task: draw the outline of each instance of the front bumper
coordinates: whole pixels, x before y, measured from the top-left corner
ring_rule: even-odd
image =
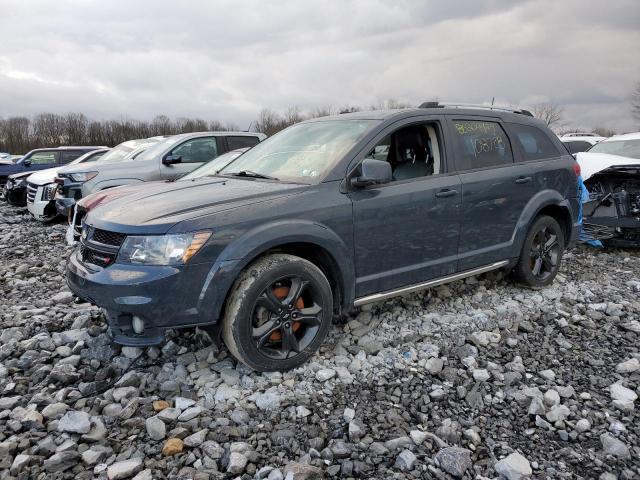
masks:
[[[217,320],[217,316],[211,314],[221,307],[213,308],[207,301],[207,288],[210,284],[212,264],[190,264],[179,266],[146,266],[122,264],[115,263],[104,268],[82,262],[79,247],[71,255],[67,263],[67,283],[72,292],[82,299],[103,308],[116,343],[132,346],[154,345],[162,342],[166,328],[173,328],[214,324]],[[134,333],[132,322],[135,315],[144,321],[144,333]]]

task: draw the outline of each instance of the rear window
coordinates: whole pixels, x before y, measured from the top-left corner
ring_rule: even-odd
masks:
[[[561,152],[556,147],[548,136],[538,128],[529,125],[513,124],[507,124],[507,128],[512,138],[520,148],[523,161],[538,160],[549,158],[557,157],[561,156]]]
[[[509,141],[503,129],[497,122],[469,120],[452,120],[454,145],[456,152],[456,162],[458,170],[465,170],[513,164],[513,157]]]
[[[61,154],[61,161],[60,161],[62,164],[66,164],[80,157],[86,153],[85,151],[79,150],[69,150],[67,151],[62,151]]]
[[[568,142],[564,142],[570,153],[573,153],[571,154],[587,151],[592,145],[591,143],[584,141],[570,141]]]
[[[258,137],[252,136],[229,136],[227,138],[228,150],[234,150],[244,148],[250,148],[256,145],[259,141]]]

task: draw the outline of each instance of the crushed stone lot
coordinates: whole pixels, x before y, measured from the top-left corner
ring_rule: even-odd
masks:
[[[512,285],[497,272],[369,306],[333,328],[322,350],[303,367],[284,373],[257,374],[236,363],[224,347],[211,346],[197,330],[171,332],[163,345],[147,349],[123,348],[111,343],[100,310],[73,297],[64,280],[65,257],[72,249],[64,244],[65,224],[43,225],[32,220],[24,211],[1,205],[0,216],[0,479],[76,479],[251,478],[264,479],[366,478],[385,479],[424,478],[548,478],[631,479],[640,477],[640,417],[637,409],[640,390],[640,251],[575,248],[567,253],[555,284],[538,292]]]

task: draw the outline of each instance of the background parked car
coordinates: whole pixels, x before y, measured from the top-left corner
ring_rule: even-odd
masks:
[[[577,160],[581,167],[583,181],[589,193],[589,201],[585,203],[583,213],[585,230],[590,237],[605,240],[611,245],[640,247],[640,132],[628,134],[613,136],[595,145],[589,151],[577,153]]]
[[[55,207],[55,192],[58,186],[55,180],[59,168],[53,168],[39,171],[29,175],[24,183],[26,192],[26,204],[29,211],[36,220],[47,222],[55,219],[58,214]],[[75,160],[68,165],[83,164],[97,161],[110,150],[106,148],[88,152]]]
[[[8,176],[12,174],[30,171],[32,172],[45,169],[63,166],[92,150],[108,148],[103,146],[65,146],[54,148],[43,148],[32,150],[14,163],[10,164],[0,164],[0,188],[3,187]]]
[[[225,152],[239,148],[253,146],[265,138],[265,134],[245,132],[200,132],[175,135],[164,139],[129,161],[114,164],[104,161],[88,169],[81,165],[60,169],[59,176],[64,182],[56,201],[56,205],[60,213],[68,216],[70,209],[77,200],[92,193],[113,187],[151,181],[176,179]]]
[[[106,189],[89,195],[77,201],[73,209],[73,213],[69,217],[69,225],[66,236],[67,242],[71,244],[79,240],[81,233],[82,220],[91,209],[115,199],[134,193],[144,189],[150,189],[157,185],[161,185],[166,182],[159,181],[157,182],[145,182]],[[218,171],[225,167],[243,153],[249,148],[242,148],[225,153],[208,162],[176,180],[177,182],[186,181],[191,181],[204,177],[216,175]]]
[[[570,153],[574,154],[589,150],[594,145],[606,139],[607,137],[598,136],[594,134],[576,134],[572,133],[561,136],[560,139],[566,146]]]
[[[69,166],[58,170],[58,174],[55,180],[59,186],[56,191],[55,202],[58,213],[66,217],[69,213],[76,200],[81,197],[80,189],[84,183],[91,179],[94,172],[86,172],[84,167],[80,167],[79,171],[73,170],[75,166]],[[132,140],[126,141],[113,148],[100,159],[100,163],[112,165],[133,160],[153,145],[169,137],[166,136],[155,136],[150,138]],[[72,169],[72,173],[66,173],[68,168]]]

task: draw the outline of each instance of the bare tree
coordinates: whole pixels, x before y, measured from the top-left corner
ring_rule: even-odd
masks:
[[[256,131],[264,133],[267,135],[272,135],[282,129],[283,120],[280,115],[276,112],[270,109],[264,109],[261,110],[256,121]]]
[[[25,117],[10,117],[2,122],[2,132],[0,132],[0,136],[2,139],[3,150],[13,153],[25,153],[31,148],[30,135],[30,120]]]
[[[636,86],[631,96],[631,103],[632,115],[638,120],[640,120],[640,80],[636,85]]]
[[[170,135],[174,133],[174,127],[172,122],[170,118],[165,115],[157,115],[151,123],[151,127],[152,135]]]
[[[33,129],[33,137],[39,140],[41,146],[51,147],[59,145],[64,142],[65,124],[64,118],[62,116],[52,113],[42,113],[35,116],[32,123]]]
[[[88,121],[85,115],[81,113],[68,113],[64,119],[65,141],[68,145],[81,145],[85,140]]]
[[[592,133],[604,137],[610,137],[616,134],[616,131],[612,129],[605,127],[596,127],[592,129]]]
[[[563,120],[564,109],[555,103],[549,102],[541,103],[533,106],[532,112],[535,117],[543,121],[549,128],[556,127],[556,128],[560,126]]]

